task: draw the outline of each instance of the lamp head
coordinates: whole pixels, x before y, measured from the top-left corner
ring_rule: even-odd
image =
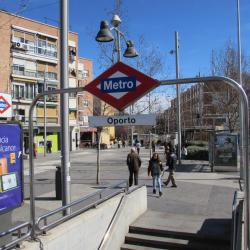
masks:
[[[107,21],[101,21],[100,25],[100,29],[95,39],[97,40],[95,41],[102,42],[109,42],[113,40],[114,38],[109,28],[109,25]]]
[[[118,27],[120,25],[121,21],[120,17],[118,15],[114,15],[112,18],[111,22],[114,27]]]
[[[127,40],[129,41],[126,41],[127,48],[124,53],[123,56],[126,57],[130,58],[137,57],[138,55],[138,54],[134,47],[133,46],[133,42],[131,40]]]

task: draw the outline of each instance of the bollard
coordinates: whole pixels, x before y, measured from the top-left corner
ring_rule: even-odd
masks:
[[[56,196],[56,200],[61,200],[62,198],[62,183],[61,168],[62,167],[58,166],[56,167],[55,178],[55,186]]]

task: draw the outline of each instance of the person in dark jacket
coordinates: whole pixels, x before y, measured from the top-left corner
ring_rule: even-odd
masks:
[[[138,179],[139,169],[141,165],[141,160],[139,156],[136,152],[136,150],[133,146],[133,148],[131,148],[131,152],[127,155],[127,164],[129,171],[129,186],[132,186],[133,182],[133,178],[134,180],[134,185],[138,185]]]
[[[171,180],[172,186],[170,187],[177,187],[174,176],[174,173],[176,165],[177,158],[176,153],[175,155],[173,148],[170,154],[169,154],[167,159],[167,163],[166,163],[168,166],[169,175],[167,179],[167,180],[163,183],[167,186]]]
[[[153,181],[153,192],[155,195],[156,191],[156,182],[158,183],[159,191],[159,196],[162,196],[162,192],[161,177],[161,172],[163,169],[163,167],[158,154],[157,153],[153,153],[153,155],[149,162],[148,171],[148,176],[149,176],[151,172],[151,174]]]

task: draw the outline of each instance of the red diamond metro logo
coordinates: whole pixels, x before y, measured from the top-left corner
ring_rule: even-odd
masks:
[[[87,85],[84,89],[120,111],[123,110],[131,104],[159,85],[159,81],[152,78],[125,64],[120,61],[112,66]]]
[[[2,96],[0,96],[0,114],[2,114],[11,107],[11,106],[7,100]]]

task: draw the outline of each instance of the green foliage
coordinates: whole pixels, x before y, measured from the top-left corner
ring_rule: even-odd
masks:
[[[194,146],[203,147],[207,147],[208,146],[208,142],[206,141],[189,141],[188,144],[188,146]]]
[[[208,160],[208,149],[207,147],[203,147],[194,145],[192,146],[188,146],[187,149],[188,152],[187,157],[186,159],[191,160]]]

